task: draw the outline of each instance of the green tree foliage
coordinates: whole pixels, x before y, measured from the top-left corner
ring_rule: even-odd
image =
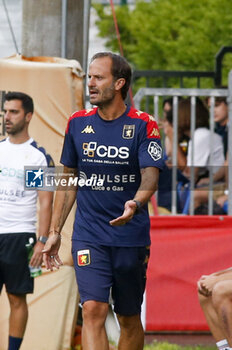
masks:
[[[215,55],[222,46],[232,46],[232,23],[231,19],[232,9],[232,1],[224,0],[153,0],[146,2],[138,0],[134,7],[124,6],[119,6],[115,7],[121,39],[125,56],[131,63],[135,69],[172,70],[193,70],[214,71]],[[100,19],[97,22],[101,36],[107,39],[107,44],[108,48],[114,51],[119,51],[119,47],[114,26],[113,17],[109,7],[96,6],[97,12]],[[227,70],[232,67],[230,56],[230,60],[225,60]]]

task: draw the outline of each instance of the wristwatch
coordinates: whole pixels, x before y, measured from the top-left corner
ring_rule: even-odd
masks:
[[[39,236],[38,239],[38,241],[43,243],[44,244],[45,244],[48,238],[44,236]]]
[[[138,214],[142,206],[141,202],[137,200],[133,200],[136,204],[136,209],[135,214]]]

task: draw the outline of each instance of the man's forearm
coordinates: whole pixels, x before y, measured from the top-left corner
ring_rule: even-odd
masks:
[[[41,191],[39,191],[38,193],[40,209],[39,207],[39,218],[38,237],[42,236],[47,237],[51,221],[52,213],[52,212],[53,192]]]
[[[146,167],[148,168],[141,169],[141,183],[139,188],[134,197],[135,198],[133,199],[138,201],[143,205],[148,202],[151,197],[157,189],[158,188],[159,170],[158,168],[152,167]]]
[[[56,191],[55,200],[52,217],[50,231],[55,231],[56,233],[60,233],[65,222],[71,210],[76,198],[77,188],[78,187],[73,184],[74,185],[68,185],[67,183],[67,186],[58,188],[58,191]],[[63,179],[64,177],[67,181],[68,184],[68,178],[77,176],[77,169],[65,167],[64,165],[63,174],[64,172]]]
[[[127,201],[124,206],[124,211],[122,215],[110,221],[110,225],[115,226],[120,226],[125,224],[132,219],[137,210],[139,210],[141,206],[148,202],[148,201],[156,190],[157,189],[159,174],[159,169],[152,167],[148,167],[141,170],[141,183],[134,197]]]
[[[72,191],[69,190],[65,191],[57,191],[56,193],[54,206],[51,224],[50,231],[54,230],[55,232],[60,233],[69,214],[75,201],[76,195],[76,191]]]

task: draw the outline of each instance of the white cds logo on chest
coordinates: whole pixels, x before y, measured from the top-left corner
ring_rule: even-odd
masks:
[[[162,149],[157,142],[151,141],[149,144],[148,148],[148,152],[152,158],[152,159],[156,161],[160,159],[161,159],[162,155]]]
[[[118,157],[122,159],[127,159],[129,156],[129,148],[127,147],[120,147],[112,146],[98,145],[97,142],[91,142],[87,143],[83,143],[82,147],[83,149],[83,154],[89,157],[95,157],[95,155],[102,158],[108,157],[109,158],[114,158]]]

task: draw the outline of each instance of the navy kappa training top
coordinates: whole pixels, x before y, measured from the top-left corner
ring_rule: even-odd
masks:
[[[109,121],[104,120],[99,116],[97,108],[75,112],[70,118],[67,127],[61,159],[61,163],[69,168],[78,168],[78,181],[77,204],[74,226],[73,239],[92,242],[109,246],[144,246],[150,244],[150,225],[147,204],[142,208],[139,214],[135,215],[132,220],[123,226],[110,226],[109,221],[122,215],[125,202],[133,198],[140,184],[141,179],[140,168],[151,167],[162,168],[162,152],[157,124],[152,116],[128,106],[125,113],[117,119]]]

